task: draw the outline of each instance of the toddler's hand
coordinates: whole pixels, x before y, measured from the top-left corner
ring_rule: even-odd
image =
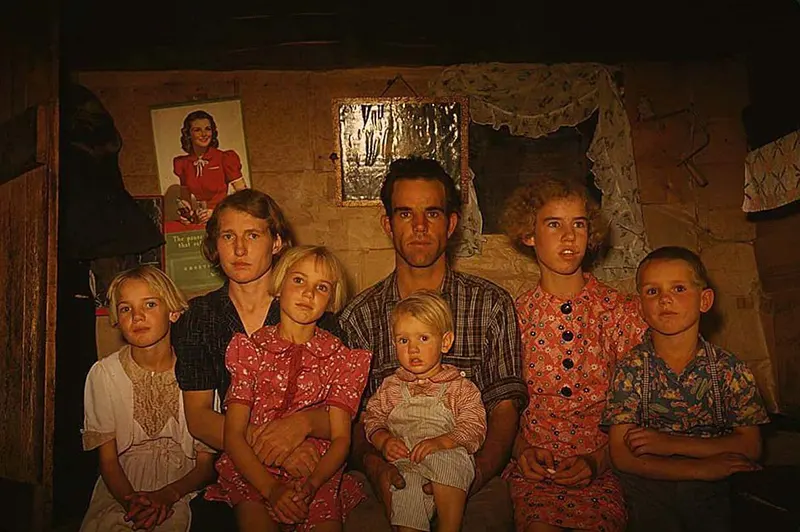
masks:
[[[283,484],[278,484],[269,495],[269,501],[276,516],[281,523],[288,524],[296,524],[305,520],[308,515],[308,506],[304,500],[298,496],[296,501],[295,499],[298,493],[291,485]]]
[[[430,454],[444,449],[446,448],[439,438],[432,438],[430,439],[422,440],[412,449],[410,457],[411,461],[417,463],[421,462],[426,457]]]
[[[409,458],[409,450],[403,441],[393,436],[385,441],[381,449],[382,454],[388,461],[392,462],[402,458]]]

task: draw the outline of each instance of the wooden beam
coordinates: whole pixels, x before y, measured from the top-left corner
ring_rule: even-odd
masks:
[[[38,135],[39,131],[44,129],[46,119],[45,108],[41,106],[29,107],[22,113],[0,125],[0,185],[22,175],[44,164],[47,159],[47,147],[43,140],[44,136]]]

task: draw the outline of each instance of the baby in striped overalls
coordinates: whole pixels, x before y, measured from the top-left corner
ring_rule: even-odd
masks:
[[[419,291],[400,301],[391,312],[392,337],[400,365],[394,374],[386,378],[367,404],[364,422],[367,438],[404,475],[405,487],[392,492],[391,524],[398,530],[430,530],[430,521],[436,512],[440,531],[460,530],[467,494],[476,472],[473,455],[482,445],[486,432],[486,415],[479,389],[456,367],[442,363],[442,355],[449,351],[454,341],[452,313],[447,302],[434,291]],[[428,482],[432,483],[433,495],[426,494],[422,488]]]

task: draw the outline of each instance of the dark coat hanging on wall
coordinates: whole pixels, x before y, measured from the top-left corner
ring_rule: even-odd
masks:
[[[163,236],[144,211],[139,208],[132,197],[125,189],[118,161],[122,141],[111,116],[96,96],[84,87],[74,84],[67,87],[62,99],[62,114],[60,230],[59,241],[62,251],[72,259],[87,260],[143,252],[164,244]]]

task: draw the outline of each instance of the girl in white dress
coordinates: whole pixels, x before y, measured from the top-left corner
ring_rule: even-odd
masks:
[[[135,528],[153,531],[187,531],[192,517],[188,503],[195,493],[214,478],[212,450],[192,438],[188,430],[180,392],[174,374],[175,356],[170,345],[170,327],[187,307],[186,301],[170,278],[155,267],[143,266],[118,274],[109,287],[109,311],[111,324],[119,327],[128,345],[94,364],[87,377],[84,398],[85,420],[82,432],[84,450],[98,449],[100,474],[81,528],[82,532],[128,531]]]

